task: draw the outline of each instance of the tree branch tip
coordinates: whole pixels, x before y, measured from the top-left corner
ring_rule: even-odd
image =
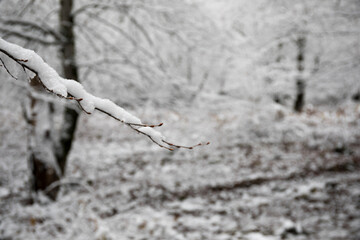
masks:
[[[82,107],[80,103],[79,104],[79,105],[82,111],[83,111],[89,115],[93,114],[92,113],[87,111]]]
[[[172,147],[174,147],[180,149],[178,148],[188,149],[192,150],[193,149],[196,147],[208,145],[210,144],[210,142],[204,143],[199,143],[195,145],[191,146],[187,146],[177,145],[164,140],[161,141],[168,145]]]
[[[28,62],[28,60],[26,59],[16,59],[17,61],[24,62]]]
[[[199,146],[205,146],[210,144],[210,142],[205,142],[207,143],[200,143],[194,146],[194,147]]]
[[[152,128],[159,127],[160,127],[164,124],[162,123],[155,125],[148,125],[148,127]]]

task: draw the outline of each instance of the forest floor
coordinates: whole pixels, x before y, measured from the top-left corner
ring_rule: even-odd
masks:
[[[230,102],[217,99],[206,108],[180,108],[176,111],[152,109],[136,113],[146,122],[164,122],[163,132],[172,142],[195,143],[199,140],[210,141],[211,145],[191,150],[177,150],[172,152],[159,148],[148,140],[124,127],[120,123],[100,114],[81,117],[75,143],[69,161],[66,178],[61,181],[62,188],[57,201],[53,203],[40,194],[34,204],[27,204],[28,171],[25,158],[26,148],[24,126],[15,123],[21,120],[21,115],[9,115],[7,123],[13,129],[15,125],[17,130],[2,130],[0,141],[0,239],[157,239],[266,240],[289,239],[338,239],[355,240],[360,238],[360,105],[350,104],[331,110],[308,108],[301,114],[295,114],[282,107],[271,104],[253,104],[239,100]]]

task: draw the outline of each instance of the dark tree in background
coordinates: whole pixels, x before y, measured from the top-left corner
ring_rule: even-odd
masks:
[[[76,61],[75,47],[74,30],[74,20],[72,14],[73,0],[61,0],[60,3],[61,6],[60,11],[60,34],[64,37],[64,41],[61,45],[61,57],[62,69],[64,78],[71,79],[78,81],[78,71]],[[77,122],[78,116],[79,115],[77,111],[69,107],[65,107],[64,114],[64,119],[61,131],[60,132],[60,138],[58,142],[55,141],[55,153],[56,159],[60,169],[62,176],[65,172],[67,158],[72,144]]]
[[[294,105],[294,110],[297,112],[301,112],[303,109],[305,102],[305,91],[306,85],[305,80],[303,75],[304,69],[305,52],[306,42],[306,37],[304,36],[299,36],[296,40],[296,44],[298,51],[296,59],[297,65],[298,76],[296,78],[296,95]]]

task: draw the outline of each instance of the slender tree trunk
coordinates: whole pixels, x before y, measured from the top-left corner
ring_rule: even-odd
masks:
[[[305,104],[305,92],[306,86],[305,79],[300,75],[303,73],[304,69],[305,48],[306,44],[306,40],[305,36],[301,36],[297,39],[296,44],[298,49],[297,60],[296,58],[297,64],[297,70],[299,74],[299,77],[297,77],[296,82],[296,95],[294,105],[294,109],[297,113],[302,111]]]
[[[297,88],[296,98],[294,104],[294,110],[297,112],[302,112],[305,102],[305,82],[303,78],[299,77],[296,81],[296,90]]]
[[[78,81],[78,71],[76,61],[75,45],[74,32],[74,22],[72,14],[73,0],[60,0],[60,33],[64,38],[65,40],[61,46],[61,54],[62,58],[61,60],[63,73],[63,77],[74,80]],[[74,136],[76,128],[78,116],[79,115],[77,111],[71,108],[66,107],[64,111],[64,116],[63,125],[60,132],[60,136],[57,144],[55,144],[55,154],[57,162],[61,171],[61,174],[64,175],[66,166],[67,158],[70,151]]]

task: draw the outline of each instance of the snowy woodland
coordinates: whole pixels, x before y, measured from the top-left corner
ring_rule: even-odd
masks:
[[[360,0],[352,0],[27,0],[0,0],[0,240],[30,239],[139,240],[155,239],[166,240],[308,240],[360,240]]]

